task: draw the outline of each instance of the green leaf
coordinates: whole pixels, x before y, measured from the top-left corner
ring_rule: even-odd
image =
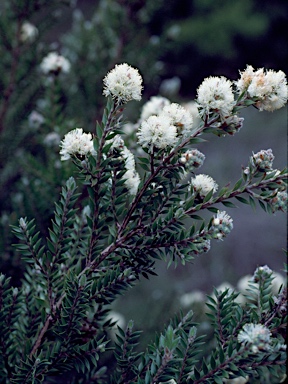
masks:
[[[240,196],[235,196],[236,199],[242,203],[250,205],[249,201],[246,199]]]
[[[232,190],[232,192],[236,191],[241,185],[243,181],[243,180],[241,177],[235,184]]]
[[[222,204],[227,207],[232,208],[237,208],[235,204],[229,201],[222,201]]]

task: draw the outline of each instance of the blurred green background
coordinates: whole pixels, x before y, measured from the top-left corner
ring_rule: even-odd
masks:
[[[9,224],[16,224],[20,216],[34,217],[41,232],[45,235],[54,208],[53,204],[65,179],[73,173],[73,167],[59,163],[59,144],[48,146],[44,139],[53,131],[61,137],[75,126],[93,131],[95,120],[101,118],[105,101],[102,95],[102,78],[117,63],[126,62],[138,68],[144,79],[143,99],[141,103],[132,103],[128,106],[126,120],[136,122],[140,115],[140,108],[151,96],[160,94],[180,103],[195,99],[197,88],[205,77],[223,75],[234,81],[247,64],[287,72],[287,26],[288,16],[287,1],[225,0],[120,0],[116,1],[2,0],[0,6],[0,72],[0,103],[0,255],[1,271],[10,275],[14,284],[18,284],[24,268],[18,255],[10,245],[16,241],[10,234]],[[245,205],[237,204],[240,209],[226,209],[234,221],[234,229],[224,242],[213,242],[210,252],[196,259],[194,264],[167,270],[164,262],[155,264],[158,278],[142,282],[123,299],[119,299],[115,307],[127,319],[134,318],[138,327],[149,332],[160,326],[168,317],[179,310],[179,298],[183,293],[199,290],[210,294],[212,288],[227,280],[234,286],[242,275],[251,274],[258,265],[266,265],[280,273],[285,259],[287,217],[281,212],[269,217],[259,206],[255,212]],[[241,113],[245,119],[243,129],[234,137],[206,136],[207,142],[197,147],[207,156],[200,173],[208,173],[222,186],[239,178],[242,166],[246,166],[253,151],[272,148],[275,157],[274,168],[283,168],[287,163],[287,108],[271,113],[261,112],[251,108]],[[42,59],[50,50],[57,50],[71,61],[71,72],[51,85],[46,83],[38,68]],[[19,43],[19,27],[27,20],[36,25],[39,33],[35,42],[27,44]],[[40,113],[44,120],[40,125],[31,120],[32,111]]]

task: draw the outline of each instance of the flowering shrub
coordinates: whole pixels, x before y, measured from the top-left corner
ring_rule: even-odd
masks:
[[[76,128],[66,134],[60,143],[61,160],[74,163],[74,177],[70,176],[62,190],[46,239],[41,237],[33,219],[19,218],[19,226],[13,226],[13,233],[19,240],[16,246],[26,264],[24,277],[19,288],[10,287],[9,278],[0,274],[0,349],[0,376],[3,383],[35,383],[48,382],[83,383],[220,383],[232,381],[240,377],[249,382],[260,379],[272,383],[284,380],[285,360],[286,356],[284,342],[287,317],[286,290],[282,285],[275,296],[272,289],[273,273],[267,266],[258,268],[245,295],[245,304],[237,301],[238,293],[230,289],[216,290],[207,298],[208,316],[214,329],[215,343],[211,349],[206,351],[203,342],[204,336],[198,334],[192,311],[175,316],[143,353],[137,348],[140,332],[133,330],[133,321],[129,321],[126,328],[118,327],[115,334],[115,322],[109,312],[115,299],[134,286],[141,277],[155,276],[154,266],[156,259],[164,260],[169,264],[190,263],[195,256],[209,251],[213,241],[222,240],[233,230],[233,220],[226,212],[219,209],[220,202],[226,207],[234,207],[232,198],[254,207],[256,200],[267,213],[285,210],[287,170],[273,169],[273,155],[270,149],[253,154],[235,185],[220,188],[211,176],[195,173],[205,160],[205,155],[193,147],[204,140],[200,136],[208,132],[221,136],[237,134],[244,121],[238,114],[241,109],[250,105],[271,111],[287,103],[287,83],[281,72],[247,69],[236,84],[236,99],[233,90],[233,82],[222,77],[206,78],[198,89],[197,104],[201,121],[197,127],[193,126],[193,115],[183,107],[166,99],[151,99],[149,107],[145,106],[136,127],[141,154],[137,159],[126,146],[122,137],[123,130],[122,113],[126,103],[131,100],[140,100],[142,91],[142,79],[137,69],[125,63],[115,66],[104,79],[104,95],[108,98],[101,122],[97,122],[94,133],[85,133],[83,128]],[[64,60],[50,58],[44,65],[46,76],[57,76],[68,68]],[[254,80],[260,88],[259,77],[264,78],[265,90],[254,93],[248,89]],[[207,223],[200,215],[205,210],[212,213]],[[187,219],[191,219],[194,224],[187,226]]]

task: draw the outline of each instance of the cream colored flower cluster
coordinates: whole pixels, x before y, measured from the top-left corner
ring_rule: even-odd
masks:
[[[172,103],[165,101],[168,99],[157,99],[151,100],[150,111],[152,111],[153,102],[155,107],[154,111],[159,114],[152,114],[145,120],[141,124],[137,132],[138,142],[142,147],[147,148],[152,152],[153,148],[162,149],[173,147],[181,137],[191,134],[193,118],[189,111],[177,103]],[[159,111],[159,102],[166,105]]]
[[[70,70],[70,66],[71,68],[70,62],[64,57],[60,55],[56,52],[50,52],[42,61],[40,65],[40,68],[43,74],[49,74],[68,73]]]
[[[256,353],[260,350],[269,350],[270,346],[270,343],[271,333],[268,328],[262,325],[263,324],[257,324],[249,323],[244,325],[243,329],[239,332],[238,337],[238,342],[244,344],[251,344],[251,348],[252,352]]]
[[[160,96],[152,96],[143,106],[141,112],[140,118],[140,122],[142,122],[147,119],[151,116],[160,114],[164,107],[169,105],[171,104],[170,100],[164,97]]]
[[[264,71],[264,67],[255,71],[252,66],[248,65],[246,69],[242,72],[240,72],[241,76],[239,80],[235,82],[239,94],[245,93],[248,98],[255,99],[256,105],[260,110],[273,111],[281,108],[287,103],[287,92],[288,94],[287,81],[284,72],[271,70]]]
[[[215,112],[223,117],[227,117],[231,115],[232,110],[235,105],[234,95],[232,89],[232,82],[223,76],[219,77],[214,77],[212,76],[205,79],[199,87],[197,91],[197,101],[199,106],[202,110],[202,114],[208,114],[211,112]]]
[[[21,42],[26,43],[26,42],[30,43],[34,42],[38,35],[38,31],[37,27],[29,22],[28,23],[27,21],[22,24],[20,32],[20,38]]]
[[[118,149],[120,153],[120,158],[124,159],[126,172],[123,178],[124,180],[125,178],[125,185],[132,196],[136,195],[140,181],[140,179],[139,175],[136,170],[135,163],[135,159],[133,154],[125,145],[123,140],[120,135],[116,135],[114,139],[113,140],[113,144],[110,150],[113,150],[114,148]]]
[[[114,99],[116,99],[119,104],[126,103],[131,100],[141,100],[142,84],[142,78],[140,75],[138,70],[130,66],[126,62],[115,66],[105,77],[103,81],[104,85],[103,93],[106,97],[110,96]]]
[[[65,135],[64,139],[60,142],[61,151],[60,149],[61,160],[64,161],[69,159],[74,156],[86,156],[90,154],[95,154],[95,150],[94,150],[92,137],[91,133],[84,133],[82,128],[76,128]]]
[[[215,182],[213,178],[207,175],[203,174],[200,174],[191,179],[191,186],[192,186],[195,193],[200,195],[201,197],[205,197],[212,189],[214,194],[216,192],[218,188],[218,184]]]

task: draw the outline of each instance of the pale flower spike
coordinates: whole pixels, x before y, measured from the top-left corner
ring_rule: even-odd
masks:
[[[107,97],[111,95],[113,99],[116,99],[119,104],[125,103],[132,100],[141,100],[142,84],[142,78],[138,70],[125,63],[117,65],[107,74],[103,80],[104,86],[103,94]]]

